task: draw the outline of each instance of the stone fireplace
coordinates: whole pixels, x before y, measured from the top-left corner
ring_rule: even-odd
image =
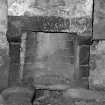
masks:
[[[20,97],[23,99],[21,103],[24,101],[23,96],[26,95],[25,100],[27,103],[27,99],[30,104],[39,105],[39,101],[41,98],[41,101],[46,100],[46,96],[48,101],[54,103],[53,99],[59,103],[59,96],[60,94],[60,102],[63,104],[61,96],[67,99],[69,96],[69,99],[76,98],[82,100],[96,100],[98,102],[105,100],[103,93],[95,90],[99,89],[104,90],[105,86],[104,68],[105,68],[104,64],[105,62],[104,57],[105,53],[104,48],[105,44],[104,41],[100,41],[100,37],[104,39],[104,18],[100,15],[105,15],[101,12],[104,10],[97,10],[96,6],[104,5],[102,0],[100,4],[97,0],[93,1],[93,0],[36,0],[25,0],[27,1],[21,0],[12,0],[13,3],[9,2],[8,15],[8,28],[1,28],[1,33],[5,41],[4,45],[6,49],[1,47],[0,54],[2,55],[5,62],[7,61],[7,67],[6,65],[1,66],[4,70],[0,78],[4,78],[4,74],[6,77],[6,81],[8,81],[8,85],[4,86],[3,88],[9,87],[2,92],[4,97],[8,96],[11,101],[10,102],[14,102]],[[5,19],[6,23],[7,21],[6,13],[4,14],[6,18]],[[1,52],[4,51],[4,56]],[[7,36],[8,44],[7,43],[6,38]],[[96,3],[94,8],[94,2]],[[100,21],[100,26],[98,21]],[[16,100],[14,97],[16,95]],[[7,6],[5,2],[5,6]],[[18,93],[19,97],[17,97]],[[85,104],[84,102],[81,104]],[[8,66],[9,62],[9,68]]]
[[[31,81],[28,83],[32,83],[37,88],[55,88],[56,86],[60,88],[61,87],[65,88],[76,87],[84,87],[88,88],[89,82],[88,84],[89,68],[89,52],[92,34],[92,11],[93,1],[91,0],[87,0],[84,2],[80,1],[57,0],[53,1],[49,0],[48,3],[46,0],[42,2],[41,0],[30,0],[32,1],[27,0],[26,2],[22,1],[14,1],[12,5],[10,1],[10,6],[8,10],[8,16],[9,14],[8,21],[8,28],[7,37],[9,42],[10,48],[11,65],[10,67],[9,82],[10,86],[12,85],[16,85],[22,81],[22,82]],[[20,12],[21,8],[24,11]],[[14,58],[17,57],[17,59]],[[15,12],[14,10],[15,7]]]
[[[28,32],[24,34],[23,33],[19,42],[19,38],[13,38],[15,39],[13,40],[18,39],[17,42],[12,42],[14,41],[8,39],[10,42],[10,50],[11,64],[10,69],[11,67],[11,71],[15,69],[17,73],[15,77],[11,76],[10,81],[12,81],[13,85],[17,84],[21,78],[22,81],[31,83],[37,88],[50,88],[52,89],[57,87],[60,89],[74,87],[76,86],[88,88],[89,82],[88,84],[89,68],[89,60],[90,48],[89,43],[91,43],[90,38],[77,37],[76,34],[72,33],[55,33],[37,32]],[[78,43],[77,41],[78,39]]]

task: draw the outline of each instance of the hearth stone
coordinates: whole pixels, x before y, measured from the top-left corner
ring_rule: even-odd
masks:
[[[31,99],[32,100],[34,94],[34,90],[30,89],[31,88],[20,87],[16,86],[18,87],[14,87],[8,88],[3,90],[1,94],[3,96],[5,104],[3,105],[32,105]]]

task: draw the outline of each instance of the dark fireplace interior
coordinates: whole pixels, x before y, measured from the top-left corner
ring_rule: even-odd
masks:
[[[67,76],[66,78],[71,81],[73,80],[74,67],[75,53],[75,35],[66,33],[52,33],[34,32],[28,32],[28,35],[26,36],[25,51],[24,65],[23,76],[23,80],[27,79],[32,80],[34,79],[33,77],[35,77],[35,85],[36,84],[45,84],[39,82],[47,82],[46,79],[51,77],[53,79],[54,78],[50,76],[53,75],[58,74],[58,78],[59,76],[59,74]],[[80,45],[79,60],[80,78],[82,79],[86,79],[89,75],[89,51],[90,49],[89,44],[86,43],[82,44],[82,39],[80,39],[79,47]],[[10,68],[11,72],[14,68],[16,73],[17,70],[17,76],[21,75],[19,74],[18,74],[20,70],[19,70],[21,65],[20,62],[21,46],[22,40],[21,42],[15,41],[9,41],[10,49],[11,64]],[[39,77],[41,76],[39,75],[45,76],[45,80],[39,80],[42,78],[36,78]],[[11,77],[12,82],[15,79],[19,79],[19,77],[18,77],[14,76],[16,77]],[[54,83],[50,83],[51,81],[48,83],[44,83],[47,85],[52,84]],[[38,76],[35,76],[36,74]],[[15,84],[14,82],[13,84]]]

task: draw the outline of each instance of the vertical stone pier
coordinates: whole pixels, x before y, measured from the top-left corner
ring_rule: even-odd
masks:
[[[7,10],[8,12],[7,0],[0,0],[0,90],[7,87],[8,85],[8,77],[9,63],[9,54],[8,56],[9,52],[9,47],[8,42],[6,37],[7,27],[7,23],[8,19],[7,18],[8,13]]]

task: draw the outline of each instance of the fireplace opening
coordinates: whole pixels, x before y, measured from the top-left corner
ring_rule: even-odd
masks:
[[[45,33],[39,32],[37,33],[30,33],[32,34],[28,35],[26,45],[26,54],[25,58],[24,71],[23,78],[27,79],[32,78],[36,87],[39,86],[47,87],[48,86],[62,85],[66,84],[70,85],[72,80],[73,80],[74,64],[74,41],[72,36],[70,39],[70,35],[63,33]]]
[[[88,88],[89,65],[89,60],[90,48],[89,44],[83,42],[83,41],[88,39],[79,39],[74,33],[68,34],[70,33],[54,33],[34,32],[26,32],[25,34],[23,33],[21,37],[21,41],[15,42],[14,43],[11,39],[9,42],[10,48],[10,56],[11,60],[10,67],[10,72],[12,73],[9,81],[11,81],[12,85],[15,85],[20,84],[20,80],[21,81],[25,84],[31,86],[33,86],[39,89],[41,88],[60,89],[68,88],[78,86]],[[80,82],[74,80],[78,78]],[[78,43],[76,43],[76,40],[79,40]]]

